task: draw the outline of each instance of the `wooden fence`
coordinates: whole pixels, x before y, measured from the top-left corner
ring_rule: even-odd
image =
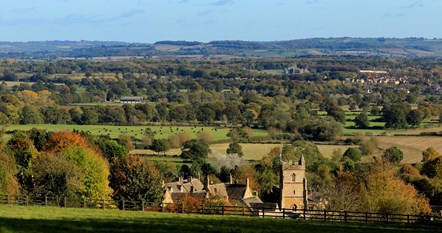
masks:
[[[198,214],[227,215],[249,216],[267,218],[282,218],[325,221],[332,221],[360,223],[406,224],[442,225],[442,217],[440,214],[424,215],[415,215],[395,214],[381,213],[359,212],[336,211],[326,210],[307,210],[303,209],[295,211],[288,209],[276,209],[265,207],[250,208],[243,206],[223,206],[201,205],[196,206],[172,205],[160,205],[141,201],[101,199],[64,198],[48,197],[49,196],[31,198],[27,196],[14,196],[6,195],[0,197],[0,204],[28,206],[52,206],[74,208],[116,209],[131,211],[149,211]]]

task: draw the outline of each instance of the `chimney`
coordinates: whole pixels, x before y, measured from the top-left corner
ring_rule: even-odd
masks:
[[[210,183],[209,176],[206,176],[205,180],[204,189],[206,192],[209,192],[209,187]]]
[[[178,181],[181,186],[183,183],[183,177],[181,176],[179,176],[179,181]]]
[[[247,177],[246,180],[246,187],[249,188],[250,184],[249,177]]]
[[[201,181],[201,179],[200,172],[198,172],[197,176],[198,174],[198,180]]]
[[[229,184],[233,184],[233,178],[231,172],[229,175]]]

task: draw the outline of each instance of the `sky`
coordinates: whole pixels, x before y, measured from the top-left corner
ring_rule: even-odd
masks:
[[[275,41],[319,37],[393,37],[399,38],[410,37],[442,38],[441,24],[442,20],[442,0],[37,0],[15,0],[2,2],[0,9],[0,41],[82,40],[141,42],[151,43],[162,40],[181,40],[206,42],[217,40]]]

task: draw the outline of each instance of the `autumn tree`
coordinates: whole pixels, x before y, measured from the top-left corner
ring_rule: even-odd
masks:
[[[67,159],[77,166],[84,175],[81,179],[81,191],[82,197],[93,198],[103,198],[107,197],[110,193],[108,177],[109,175],[109,166],[106,159],[96,151],[86,147],[82,147],[77,145],[68,146],[59,151],[59,155]]]
[[[422,197],[411,184],[407,184],[397,176],[395,171],[392,167],[386,166],[380,160],[370,165],[369,169],[366,174],[362,188],[362,197],[364,201],[364,210],[370,212],[376,212],[394,214],[414,214],[427,213],[431,211],[428,200]]]
[[[331,186],[326,187],[323,191],[326,202],[326,208],[331,210],[342,211],[361,211],[362,206],[361,187],[359,182],[354,174],[350,172],[342,172],[338,173]]]
[[[136,206],[141,207],[139,201],[144,201],[147,203],[158,203],[162,200],[163,191],[161,184],[161,176],[155,166],[135,155],[129,155],[122,158],[115,159],[111,167],[111,171],[109,179],[111,188],[114,190],[112,195],[115,200],[123,200],[132,201]]]

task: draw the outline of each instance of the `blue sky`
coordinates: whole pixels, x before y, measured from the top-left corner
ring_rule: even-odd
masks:
[[[441,24],[442,20],[442,0],[37,0],[14,0],[3,2],[0,8],[0,41],[72,40],[96,40],[136,42],[153,42],[161,40],[187,40],[191,41],[236,40],[268,41],[318,37],[411,37],[442,38]]]

